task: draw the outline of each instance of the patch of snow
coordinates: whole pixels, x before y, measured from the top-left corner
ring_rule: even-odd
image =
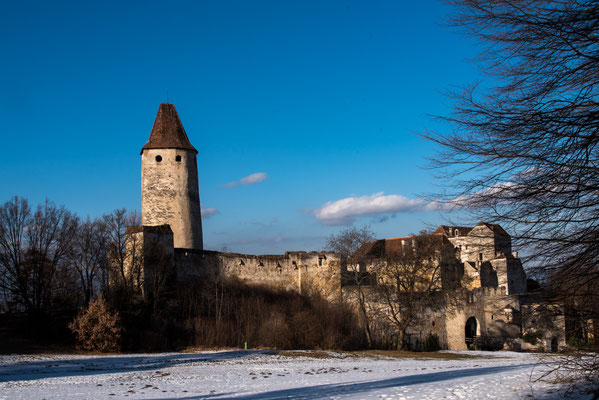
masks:
[[[562,387],[533,380],[547,370],[547,364],[540,364],[535,354],[504,352],[449,352],[478,356],[474,358],[452,360],[440,359],[373,357],[343,353],[328,353],[328,357],[317,358],[298,352],[285,356],[273,351],[251,350],[190,353],[130,354],[106,356],[64,355],[18,355],[0,356],[0,399],[190,399],[324,399],[492,399],[559,398]]]

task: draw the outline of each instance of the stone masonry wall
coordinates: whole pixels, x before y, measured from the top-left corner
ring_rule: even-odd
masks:
[[[198,250],[203,250],[200,200],[199,195],[196,156],[193,151],[174,149],[145,149],[142,154],[142,222],[143,226],[170,225],[174,235],[174,247]],[[181,161],[176,161],[179,156]]]
[[[303,294],[312,294],[316,292],[329,299],[337,298],[341,292],[341,265],[339,257],[333,253],[325,252],[287,252],[282,255],[254,255],[208,251],[196,251],[189,249],[175,249],[177,272],[180,281],[193,277],[203,277],[212,272],[218,272],[224,276],[238,279],[249,285],[256,285],[279,289],[294,291]]]
[[[480,343],[500,347],[504,346],[511,340],[519,336],[520,332],[520,302],[518,296],[505,296],[505,287],[497,288],[482,288],[474,291],[462,292],[457,302],[449,305],[445,313],[447,337],[447,345],[450,350],[466,350],[465,335],[465,328],[467,320],[471,317],[475,317],[477,324],[477,334],[480,338]]]

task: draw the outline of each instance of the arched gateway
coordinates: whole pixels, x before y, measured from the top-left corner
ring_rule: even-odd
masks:
[[[465,342],[468,349],[472,350],[476,348],[476,341],[477,337],[478,323],[475,317],[471,317],[466,321],[465,330]]]

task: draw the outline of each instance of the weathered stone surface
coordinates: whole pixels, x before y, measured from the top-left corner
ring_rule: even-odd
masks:
[[[287,252],[282,255],[254,255],[208,251],[199,252],[186,249],[177,249],[175,256],[179,280],[184,281],[192,277],[203,277],[216,271],[226,277],[238,279],[248,284],[292,291],[302,294],[312,294],[317,293],[326,298],[333,299],[338,298],[341,294],[341,266],[339,257],[335,253],[325,252]]]
[[[342,298],[351,302],[356,288],[343,283],[347,265],[336,254],[327,252],[287,252],[281,255],[253,255],[203,250],[201,215],[196,157],[197,152],[188,139],[174,107],[168,104],[161,104],[150,139],[142,151],[142,226],[127,230],[131,240],[130,255],[155,256],[157,248],[160,263],[171,265],[179,283],[194,278],[228,277],[238,279],[248,284],[293,291],[304,294],[318,294],[331,300]],[[523,316],[521,312],[522,294],[526,292],[526,275],[517,254],[512,252],[510,236],[498,225],[481,222],[474,227],[440,226],[435,233],[443,246],[448,246],[453,263],[442,263],[448,269],[441,271],[443,300],[440,307],[424,311],[420,323],[408,329],[406,340],[414,345],[421,343],[430,333],[438,336],[442,347],[452,349],[466,349],[466,325],[482,346],[508,345],[515,346],[524,323],[525,329],[532,329],[538,309],[531,304]],[[370,262],[377,263],[393,252],[400,252],[413,239],[406,237],[370,242],[349,260],[358,260],[360,254],[371,256]],[[389,329],[383,301],[379,299],[368,306],[372,321],[382,330]],[[563,318],[554,318],[556,330],[548,329],[544,341],[558,340],[561,347],[565,339],[557,331],[563,332]],[[147,286],[152,277],[149,265],[150,258],[146,257],[137,269],[140,283]],[[372,273],[372,264],[358,262],[360,273]],[[367,289],[371,297],[376,299],[376,275]],[[462,291],[456,289],[458,281],[465,284]]]
[[[142,152],[142,225],[158,225],[169,224],[173,232],[175,248],[203,249],[201,214],[196,159],[196,154],[192,151],[177,149],[149,149]]]

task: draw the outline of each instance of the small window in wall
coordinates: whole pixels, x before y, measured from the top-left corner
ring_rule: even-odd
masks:
[[[181,156],[179,155],[177,155],[175,159],[176,159],[176,162],[181,162]]]
[[[436,325],[434,320],[433,322],[432,320],[432,326],[434,327]]]
[[[323,262],[323,259],[319,257],[318,261],[318,265],[321,266],[322,266]]]
[[[505,317],[508,323],[513,321],[513,313],[511,309],[505,309]]]
[[[159,155],[158,154],[155,158],[156,162],[160,162],[162,161],[162,157]]]
[[[479,260],[482,261],[483,259],[483,253],[479,253]]]

